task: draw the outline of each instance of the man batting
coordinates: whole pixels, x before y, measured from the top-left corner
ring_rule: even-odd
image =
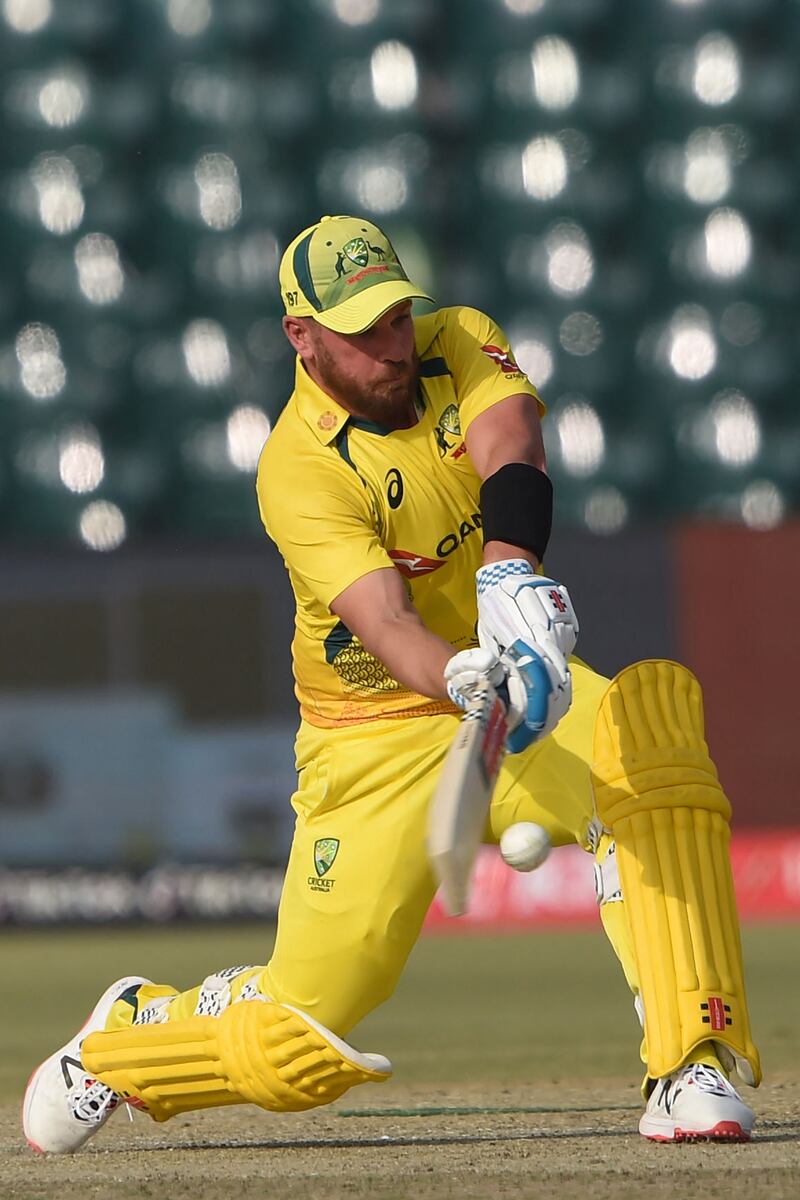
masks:
[[[750,1034],[728,848],[730,808],[705,745],[700,685],[683,666],[660,660],[636,663],[608,682],[572,655],[579,626],[566,588],[540,572],[550,532],[552,501],[540,426],[543,407],[495,322],[476,310],[455,306],[412,319],[411,300],[426,294],[409,281],[385,233],[363,218],[335,215],[301,232],[285,251],[280,270],[285,333],[297,355],[295,390],[261,456],[257,487],[262,520],[285,560],[298,605],[292,655],[301,720],[297,741],[296,829],[282,896],[274,955],[266,966],[224,967],[184,994],[133,975],[109,986],[82,1030],[34,1071],[24,1099],[23,1131],[35,1150],[70,1153],[78,1148],[125,1102],[160,1120],[198,1108],[249,1102],[274,1111],[300,1110],[331,1102],[357,1083],[387,1080],[392,1066],[382,1055],[359,1052],[344,1039],[361,1018],[391,995],[422,926],[435,887],[425,843],[429,804],[462,708],[487,678],[505,702],[511,733],[489,810],[487,841],[519,822],[540,824],[555,845],[576,841],[595,856],[600,916],[630,984],[643,1028],[646,1106],[639,1131],[652,1140],[747,1140],[755,1117],[728,1080],[733,1072],[754,1087],[760,1080],[759,1059]]]

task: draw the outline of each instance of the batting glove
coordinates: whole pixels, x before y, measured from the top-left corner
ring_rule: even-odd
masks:
[[[478,611],[478,633],[480,644],[499,657],[516,643],[521,643],[542,662],[550,683],[550,696],[542,736],[552,731],[571,706],[572,682],[567,659],[574,649],[579,629],[578,621],[567,589],[553,579],[537,575],[526,560],[510,559],[486,565],[477,571]]]
[[[444,672],[448,694],[455,704],[465,710],[476,693],[489,682],[506,706],[509,725],[506,748],[512,753],[519,752],[548,733],[552,686],[546,666],[538,653],[521,641],[517,641],[499,658],[489,650],[479,647],[459,652],[447,662]]]

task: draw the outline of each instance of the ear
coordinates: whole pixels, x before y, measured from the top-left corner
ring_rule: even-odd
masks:
[[[282,318],[282,325],[286,336],[295,351],[302,359],[307,360],[313,357],[313,347],[308,323],[306,319],[287,315]]]

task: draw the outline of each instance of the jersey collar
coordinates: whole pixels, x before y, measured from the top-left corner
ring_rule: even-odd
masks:
[[[316,384],[310,377],[303,366],[301,358],[297,355],[295,379],[295,394],[298,410],[320,443],[327,445],[341,432],[350,416],[348,412]]]
[[[299,411],[320,443],[326,445],[336,438],[351,418],[351,414],[320,388],[307,373],[298,354],[296,360],[295,383],[295,395]],[[422,358],[431,345],[444,323],[444,316],[441,309],[424,316],[415,318],[415,337],[417,352]]]

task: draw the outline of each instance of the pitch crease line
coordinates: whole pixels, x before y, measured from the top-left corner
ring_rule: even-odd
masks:
[[[575,1106],[563,1107],[541,1106],[486,1107],[480,1106],[436,1106],[411,1109],[379,1109],[345,1110],[336,1113],[340,1117],[346,1118],[357,1117],[373,1117],[378,1118],[453,1115],[548,1114],[588,1113],[614,1111],[624,1112],[631,1111],[638,1111],[638,1105],[602,1105],[600,1106]]]

